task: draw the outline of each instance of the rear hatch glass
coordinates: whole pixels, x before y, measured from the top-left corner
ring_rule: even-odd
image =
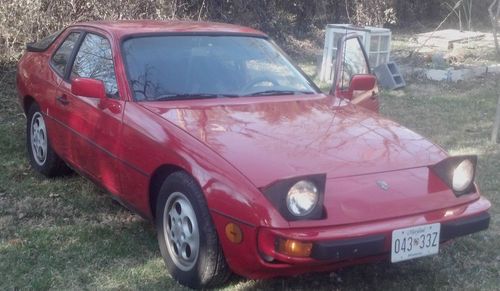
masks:
[[[34,42],[28,43],[26,47],[28,51],[36,52],[40,52],[44,51],[50,47],[50,46],[57,38],[63,31],[63,29],[62,29],[45,37],[38,41]]]

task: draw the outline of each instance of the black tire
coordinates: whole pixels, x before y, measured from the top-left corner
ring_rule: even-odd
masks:
[[[230,270],[225,260],[203,193],[196,181],[187,173],[181,171],[170,174],[162,184],[156,206],[156,225],[159,247],[167,268],[172,277],[181,284],[195,289],[218,286],[226,282],[231,274]],[[184,260],[178,247],[175,247],[174,238],[166,238],[176,232],[173,221],[181,221],[180,232],[186,229],[184,222],[194,211],[195,221],[190,222],[192,232],[198,227],[199,248],[196,257],[186,265],[181,265]],[[178,220],[171,217],[168,209],[179,212]],[[179,210],[183,204],[186,209]],[[190,248],[189,255],[194,256]],[[191,205],[193,212],[188,212]],[[182,216],[186,211],[188,215]],[[176,249],[179,255],[175,255]],[[185,201],[186,197],[189,202]]]
[[[52,177],[61,176],[69,173],[71,171],[66,164],[58,156],[51,147],[43,115],[40,111],[39,104],[33,103],[28,110],[26,132],[26,145],[28,157],[31,167],[47,177]],[[44,136],[45,142],[45,146],[40,156],[34,156],[38,154],[34,152],[32,128],[34,123],[35,117],[38,124],[43,123],[44,130],[42,135]]]

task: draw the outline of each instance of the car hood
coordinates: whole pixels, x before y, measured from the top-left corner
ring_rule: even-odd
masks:
[[[326,173],[328,179],[377,173],[426,166],[442,160],[447,155],[444,151],[418,134],[390,120],[360,107],[341,101],[335,106],[331,97],[321,94],[312,96],[247,97],[243,98],[155,102],[140,102],[143,106],[181,128],[220,155],[238,169],[257,187],[262,187],[282,178],[320,173]]]

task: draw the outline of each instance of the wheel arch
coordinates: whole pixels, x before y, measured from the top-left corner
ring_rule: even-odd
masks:
[[[270,225],[274,224],[278,225],[287,224],[271,206],[269,202],[255,186],[243,175],[224,160],[221,160],[216,156],[205,155],[206,160],[201,161],[185,159],[182,155],[173,154],[168,156],[169,160],[158,166],[150,175],[147,195],[149,196],[145,206],[149,208],[150,217],[154,222],[156,218],[156,206],[161,187],[168,176],[178,171],[182,171],[191,176],[203,192],[206,203],[210,210],[211,215],[216,213],[242,221],[250,225]],[[213,170],[208,167],[212,165],[218,165]],[[234,201],[234,203],[228,203],[228,201]],[[220,233],[220,228],[216,230]]]
[[[183,168],[177,165],[171,164],[165,164],[158,167],[153,173],[150,180],[149,187],[149,205],[152,217],[154,222],[156,215],[156,204],[160,189],[165,179],[171,174],[178,171],[182,171],[186,172],[192,176],[194,176]],[[197,179],[193,177],[195,180]]]
[[[37,102],[34,97],[31,96],[31,95],[27,95],[23,97],[22,106],[25,114],[27,114],[29,109],[30,108],[32,104],[37,103]]]

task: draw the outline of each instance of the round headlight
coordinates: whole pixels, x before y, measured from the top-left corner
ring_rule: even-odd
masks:
[[[473,163],[469,160],[463,160],[455,169],[453,172],[452,183],[453,190],[458,191],[460,192],[465,190],[469,187],[472,182],[474,174],[474,168]]]
[[[312,212],[318,202],[319,198],[319,193],[317,188],[314,183],[305,180],[301,180],[292,186],[288,192],[286,200],[287,207],[291,214],[298,216],[304,216]]]

